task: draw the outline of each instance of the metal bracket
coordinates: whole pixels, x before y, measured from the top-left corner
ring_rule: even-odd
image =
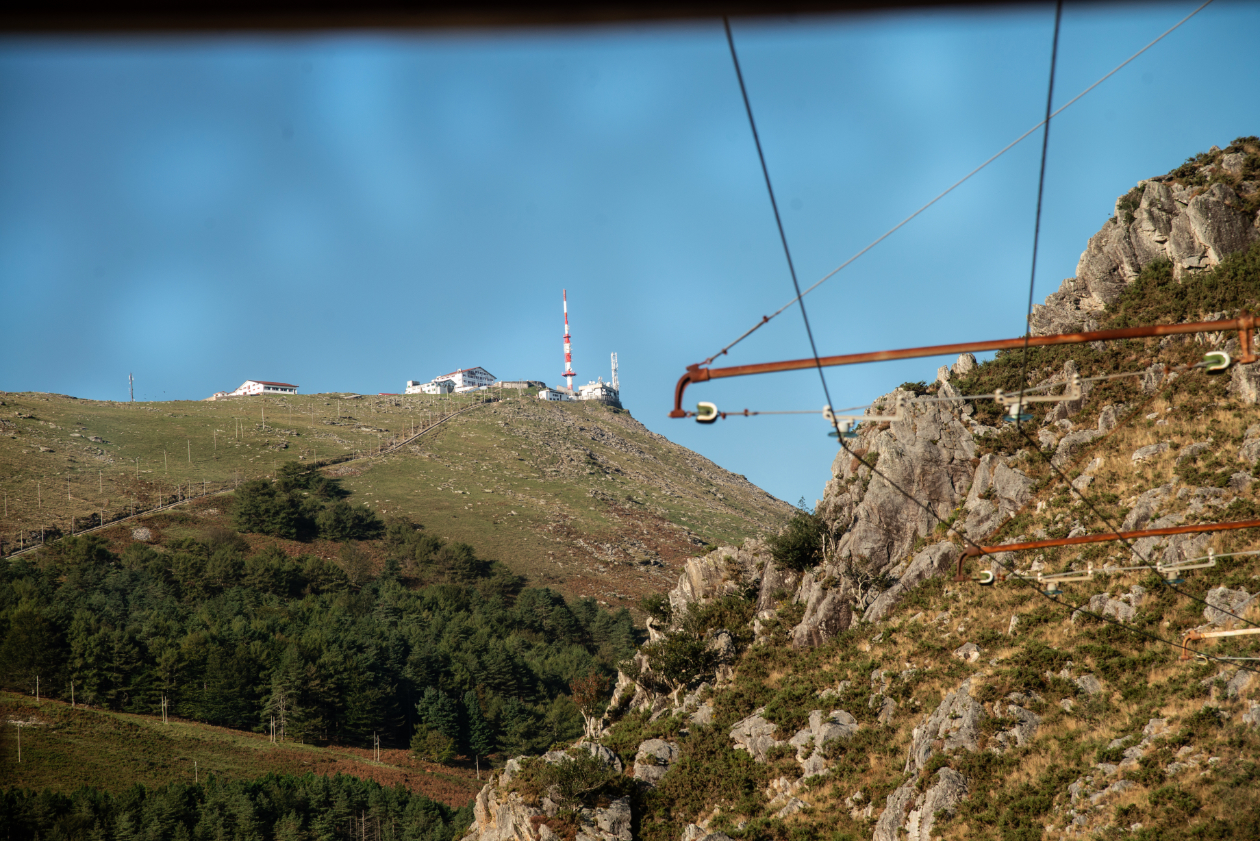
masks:
[[[1080,399],[1082,392],[1079,374],[1074,374],[1069,381],[1063,393],[1058,395],[1051,395],[1009,394],[1000,389],[995,392],[994,397],[995,401],[1000,404],[1009,415],[1010,420],[1031,421],[1031,417],[1023,412],[1023,406],[1028,403],[1061,402]]]
[[[837,438],[837,430],[840,437],[851,439],[856,438],[857,434],[854,430],[858,422],[897,422],[903,420],[906,399],[903,395],[899,395],[896,400],[896,412],[892,415],[833,415],[830,405],[824,406],[822,412],[823,418],[835,427],[829,435]]]

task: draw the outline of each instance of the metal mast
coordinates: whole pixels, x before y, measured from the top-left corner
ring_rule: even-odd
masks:
[[[566,377],[569,393],[573,394],[573,378],[576,373],[572,370],[571,351],[571,339],[569,329],[567,310],[567,290],[563,290],[563,300],[565,329],[563,338],[564,344],[565,366],[565,371],[562,376]]]
[[[612,375],[611,384],[613,389],[619,392],[618,361],[616,352],[611,353],[611,369]]]

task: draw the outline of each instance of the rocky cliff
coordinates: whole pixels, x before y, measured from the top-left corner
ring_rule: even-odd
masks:
[[[1100,347],[1041,349],[1029,356],[1030,385],[1052,385],[1079,376],[1118,375],[1092,383],[1080,399],[1038,408],[1022,430],[1003,424],[994,401],[962,397],[1016,386],[1023,359],[1011,353],[979,365],[969,356],[942,370],[926,394],[893,391],[869,411],[881,415],[910,397],[901,420],[859,425],[858,438],[838,454],[814,516],[822,536],[818,559],[790,569],[773,535],[691,559],[649,628],[651,639],[620,677],[598,740],[623,762],[630,789],[606,782],[587,808],[607,808],[628,796],[633,836],[654,841],[727,841],[731,839],[1136,838],[1247,837],[1260,822],[1260,703],[1253,701],[1252,660],[1180,661],[1174,642],[1190,629],[1260,625],[1257,564],[1246,554],[1186,572],[1173,584],[1151,566],[1252,549],[1260,534],[1244,531],[996,555],[984,568],[1022,574],[990,587],[953,579],[964,536],[984,544],[1260,516],[1255,480],[1260,448],[1259,363],[1217,378],[1175,367],[1200,360],[1206,349],[1236,347],[1237,337],[1216,334]],[[1260,141],[1247,137],[1131,190],[1081,258],[1077,274],[1035,311],[1036,332],[1070,330],[1158,313],[1194,320],[1260,306],[1260,235],[1256,215]],[[1256,636],[1205,644],[1215,656],[1260,657]],[[469,841],[506,838],[481,799]],[[1046,592],[1035,575],[1073,570],[1083,579]],[[518,841],[543,837],[536,829],[510,832]]]

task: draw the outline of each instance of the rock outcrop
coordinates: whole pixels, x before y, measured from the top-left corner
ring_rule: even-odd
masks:
[[[1175,276],[1216,266],[1227,255],[1246,248],[1260,237],[1255,214],[1241,210],[1244,203],[1234,187],[1218,182],[1206,187],[1186,186],[1169,175],[1141,182],[1131,193],[1117,199],[1115,214],[1089,242],[1077,265],[1076,277],[1067,279],[1042,305],[1034,305],[1031,321],[1032,334],[1037,335],[1095,329],[1098,314],[1117,300],[1127,284],[1133,282],[1145,267],[1158,260],[1171,260]],[[1255,187],[1249,182],[1239,185],[1240,189]]]

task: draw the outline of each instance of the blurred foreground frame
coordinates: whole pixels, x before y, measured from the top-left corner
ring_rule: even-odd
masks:
[[[476,0],[460,2],[405,2],[401,0],[337,0],[301,3],[261,0],[257,2],[190,0],[183,2],[107,2],[94,7],[68,2],[26,2],[0,9],[0,32],[19,34],[132,34],[261,32],[265,31],[386,30],[539,28],[577,25],[715,20],[724,16],[789,18],[796,16],[835,15],[944,10],[974,11],[1047,5],[1044,1],[1020,0],[958,2],[953,0],[795,0],[726,2],[646,0],[528,3]]]

